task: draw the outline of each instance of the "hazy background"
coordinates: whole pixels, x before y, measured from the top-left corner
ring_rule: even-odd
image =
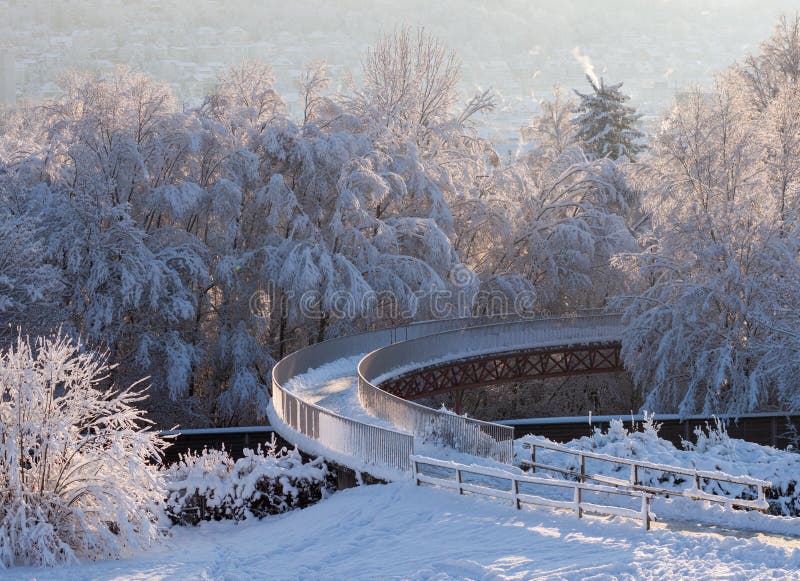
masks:
[[[651,119],[670,102],[675,92],[695,83],[708,83],[714,73],[753,50],[767,37],[779,14],[798,11],[798,0],[492,0],[425,0],[316,0],[296,2],[283,0],[0,0],[0,104],[55,96],[59,77],[68,68],[106,70],[121,62],[170,83],[181,100],[195,105],[212,84],[217,73],[229,64],[257,58],[273,65],[278,88],[292,107],[295,96],[294,82],[303,64],[320,58],[329,62],[335,82],[333,90],[346,87],[348,72],[356,73],[363,51],[382,32],[400,24],[423,25],[448,42],[463,59],[463,91],[472,93],[477,87],[494,87],[501,106],[486,122],[485,133],[498,143],[516,141],[518,130],[536,109],[536,100],[546,95],[555,82],[570,88],[586,89],[583,67],[589,65],[608,81],[623,81],[636,106]]]

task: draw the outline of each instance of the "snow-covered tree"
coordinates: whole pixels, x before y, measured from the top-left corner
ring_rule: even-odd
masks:
[[[743,63],[734,66],[734,70],[744,81],[743,88],[752,104],[761,111],[765,110],[783,87],[796,85],[800,79],[800,15],[790,18],[783,14],[779,19],[770,38],[763,42],[758,53],[745,58]]]
[[[629,216],[633,202],[624,167],[610,160],[587,160],[565,129],[567,100],[554,103],[550,128],[539,133],[549,144],[525,159],[503,164],[489,141],[479,136],[475,120],[495,106],[490,93],[480,93],[458,107],[459,62],[455,54],[428,32],[403,29],[383,37],[365,56],[362,83],[347,94],[329,94],[325,65],[313,64],[299,79],[303,118],[290,117],[267,65],[254,62],[230,68],[199,107],[179,109],[168,86],[123,68],[105,75],[71,74],[65,79],[61,96],[35,108],[22,108],[3,120],[0,136],[0,206],[11,217],[0,228],[0,315],[8,338],[17,327],[56,326],[109,354],[116,380],[151,374],[154,393],[201,424],[253,423],[264,420],[271,364],[295,348],[341,334],[435,314],[426,296],[437,290],[456,290],[456,296],[437,315],[487,311],[487,301],[480,292],[503,294],[507,310],[518,297],[538,296],[540,308],[601,304],[619,285],[608,265],[608,255],[630,249]]]
[[[519,215],[514,222],[516,227],[506,269],[531,281],[536,291],[538,304],[544,309],[557,310],[602,306],[623,288],[623,282],[610,266],[609,259],[618,252],[638,249],[630,224],[638,203],[638,192],[631,187],[622,167],[610,159],[587,160],[578,147],[566,151],[549,165],[534,164],[522,166],[524,191]]]
[[[781,91],[762,113],[755,109],[738,84],[737,75],[725,75],[711,95],[696,94],[679,102],[665,119],[645,176],[651,194],[647,202],[652,224],[643,252],[619,256],[616,263],[632,276],[632,284],[641,290],[626,303],[626,330],[623,340],[623,358],[646,395],[646,407],[667,411],[739,414],[764,408],[794,409],[800,406],[800,392],[796,387],[800,372],[795,329],[800,322],[800,264],[798,260],[797,169],[796,103],[789,88]]]
[[[621,91],[622,83],[607,85],[601,78],[599,82],[587,75],[591,90],[588,94],[575,91],[580,100],[576,108],[573,123],[576,127],[576,138],[590,159],[606,157],[613,159],[627,158],[632,161],[646,148],[643,143],[644,135],[637,127],[641,115],[632,107],[626,105],[630,98]]]
[[[521,129],[521,136],[524,143],[530,146],[530,150],[527,154],[529,163],[534,162],[538,159],[551,163],[568,148],[577,144],[576,126],[572,123],[572,115],[577,105],[576,101],[559,86],[554,86],[552,95],[552,99],[542,99],[539,104],[541,109],[540,114],[534,117],[530,125]]]
[[[14,345],[0,353],[0,566],[29,565],[50,566],[80,559],[116,558],[147,547],[162,534],[160,516],[166,491],[157,463],[165,443],[152,431],[137,404],[146,396],[134,386],[122,389],[106,386],[109,369],[102,358],[81,350],[67,338],[59,336],[31,341],[19,337]]]
[[[58,316],[59,309],[58,293],[62,290],[58,270],[47,263],[44,245],[41,239],[42,227],[37,217],[26,214],[15,215],[9,211],[0,225],[0,343],[17,333],[17,326],[24,324],[27,329],[33,331],[46,330],[52,323],[54,315]]]

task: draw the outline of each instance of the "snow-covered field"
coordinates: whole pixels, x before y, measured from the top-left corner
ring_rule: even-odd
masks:
[[[310,508],[263,520],[240,523],[208,523],[197,528],[177,528],[163,547],[131,559],[51,569],[19,568],[0,572],[3,580],[174,579],[254,580],[259,579],[517,579],[540,578],[556,579],[731,578],[798,578],[800,567],[800,539],[728,531],[686,523],[681,525],[657,523],[649,534],[626,520],[576,519],[571,515],[543,510],[514,510],[510,505],[442,490],[398,483],[389,485],[362,487],[341,492]]]
[[[417,487],[407,480],[386,485],[364,486],[336,493],[314,506],[258,521],[204,523],[197,527],[172,527],[171,536],[151,551],[122,560],[86,563],[51,569],[17,568],[0,571],[1,580],[188,579],[220,580],[293,579],[667,579],[671,578],[800,579],[800,526],[797,520],[706,506],[679,499],[654,501],[653,510],[660,518],[649,533],[629,519],[589,516],[579,521],[571,512],[529,508],[519,511],[506,502],[429,487]],[[573,441],[570,446],[686,466],[698,461],[718,469],[752,473],[788,483],[797,472],[797,456],[716,436],[700,441],[693,452],[681,451],[658,438],[651,424],[642,432],[628,434],[618,426],[608,433]],[[358,404],[353,372],[358,357],[339,361],[294,379],[291,389],[330,409],[376,423]],[[518,441],[518,454],[525,454]]]

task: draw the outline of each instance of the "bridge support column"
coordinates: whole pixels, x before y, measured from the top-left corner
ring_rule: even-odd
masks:
[[[463,389],[458,389],[455,393],[455,413],[460,415],[462,413],[461,408],[462,410],[462,405]]]

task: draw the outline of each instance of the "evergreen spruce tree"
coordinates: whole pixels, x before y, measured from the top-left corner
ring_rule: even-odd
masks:
[[[608,157],[615,160],[624,156],[634,161],[636,155],[645,149],[642,139],[644,135],[637,127],[641,115],[633,108],[625,104],[630,98],[620,91],[622,84],[606,85],[601,78],[599,84],[592,76],[586,75],[593,91],[586,94],[575,91],[580,99],[572,121],[576,128],[577,138],[589,159]]]

